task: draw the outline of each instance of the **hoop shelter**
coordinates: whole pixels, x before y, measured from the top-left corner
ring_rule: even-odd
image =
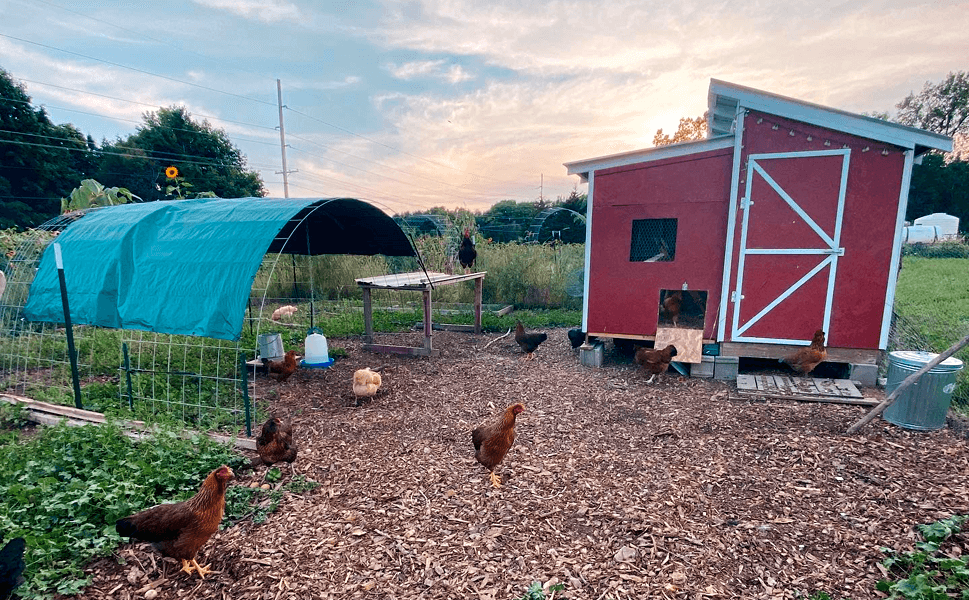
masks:
[[[370,204],[350,198],[308,199],[243,198],[239,199],[204,199],[130,204],[94,209],[68,226],[54,241],[61,249],[72,322],[121,329],[137,329],[161,333],[200,336],[233,341],[240,339],[249,293],[265,253],[310,255],[335,254],[415,256],[416,252],[395,220]],[[57,266],[52,243],[44,252],[23,312],[29,321],[64,322]]]

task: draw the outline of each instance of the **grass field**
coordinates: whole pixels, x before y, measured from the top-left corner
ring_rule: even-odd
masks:
[[[898,317],[896,321],[896,348],[901,349],[920,349],[941,352],[969,333],[969,258],[928,258],[905,256],[897,286],[895,308]],[[969,409],[969,368],[963,368],[959,375],[954,397],[955,404],[964,411]],[[965,363],[969,363],[969,347],[965,347],[955,356]]]

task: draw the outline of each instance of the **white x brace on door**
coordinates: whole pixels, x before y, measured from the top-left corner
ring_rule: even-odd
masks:
[[[734,306],[730,337],[735,341],[779,343],[803,343],[804,340],[773,337],[769,338],[751,336],[746,333],[750,328],[807,282],[827,270],[828,278],[824,303],[823,330],[829,331],[832,301],[837,271],[838,258],[844,254],[844,249],[840,244],[840,238],[849,164],[850,149],[812,151],[749,155],[745,191],[739,205],[743,213],[735,289],[730,292]],[[802,197],[794,198],[770,176],[771,167],[781,161],[815,157],[833,157],[839,155],[843,157],[834,223],[818,224],[803,207],[813,198],[804,196],[803,191],[796,193]],[[809,271],[755,314],[741,322],[741,306],[744,299],[744,279],[752,275],[745,271],[747,257],[753,255],[788,255],[817,256],[818,262]],[[748,247],[748,230],[757,218],[757,198],[751,198],[752,186],[755,178],[761,178],[810,228],[817,235],[809,239],[793,241],[805,247]]]

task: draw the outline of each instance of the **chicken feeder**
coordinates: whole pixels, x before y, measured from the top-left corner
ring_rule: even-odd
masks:
[[[950,357],[930,370],[911,386],[900,394],[893,404],[886,408],[883,414],[884,419],[903,428],[928,431],[942,428],[945,424],[946,417],[956,383],[956,376],[963,366],[962,360]],[[886,394],[891,394],[904,379],[921,369],[938,355],[922,351],[896,351],[889,354]]]

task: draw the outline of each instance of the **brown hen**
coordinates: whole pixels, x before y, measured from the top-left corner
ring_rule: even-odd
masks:
[[[814,334],[812,341],[810,345],[778,360],[789,365],[796,372],[805,376],[815,369],[820,363],[826,360],[827,354],[825,346],[825,334],[822,329],[818,329]]]
[[[674,327],[678,327],[678,322],[683,300],[681,291],[677,290],[672,292],[667,293],[662,303],[661,312],[671,322]]]
[[[296,359],[297,353],[295,350],[290,350],[285,355],[282,361],[269,360],[264,358],[263,363],[269,376],[274,378],[280,382],[285,382],[298,368],[298,363]]]
[[[489,469],[492,485],[496,488],[500,487],[500,479],[495,473],[495,468],[504,458],[514,442],[516,436],[515,427],[517,415],[524,411],[524,404],[516,403],[506,409],[500,420],[479,427],[473,430],[472,439],[475,449],[475,457],[477,461]]]
[[[546,341],[548,337],[547,333],[526,333],[523,325],[520,320],[516,323],[515,340],[525,354],[524,360],[530,360],[534,358],[534,352],[542,342]]]
[[[151,542],[154,548],[164,555],[181,560],[182,570],[188,574],[197,571],[201,579],[212,570],[205,566],[200,566],[196,561],[197,552],[218,529],[223,517],[225,502],[225,493],[229,481],[234,475],[232,469],[223,465],[208,475],[198,493],[190,499],[182,502],[158,505],[116,521],[116,530],[120,536]]]
[[[259,456],[258,461],[254,461],[253,464],[264,464],[268,467],[277,462],[285,462],[290,464],[291,469],[297,455],[297,447],[293,441],[292,424],[289,419],[283,420],[277,417],[272,417],[264,424],[260,434],[256,440],[256,449]]]
[[[660,350],[644,348],[639,348],[636,352],[634,361],[641,366],[644,374],[651,374],[650,378],[646,383],[651,383],[656,376],[664,374],[667,370],[672,359],[677,353],[676,347],[671,344]]]

